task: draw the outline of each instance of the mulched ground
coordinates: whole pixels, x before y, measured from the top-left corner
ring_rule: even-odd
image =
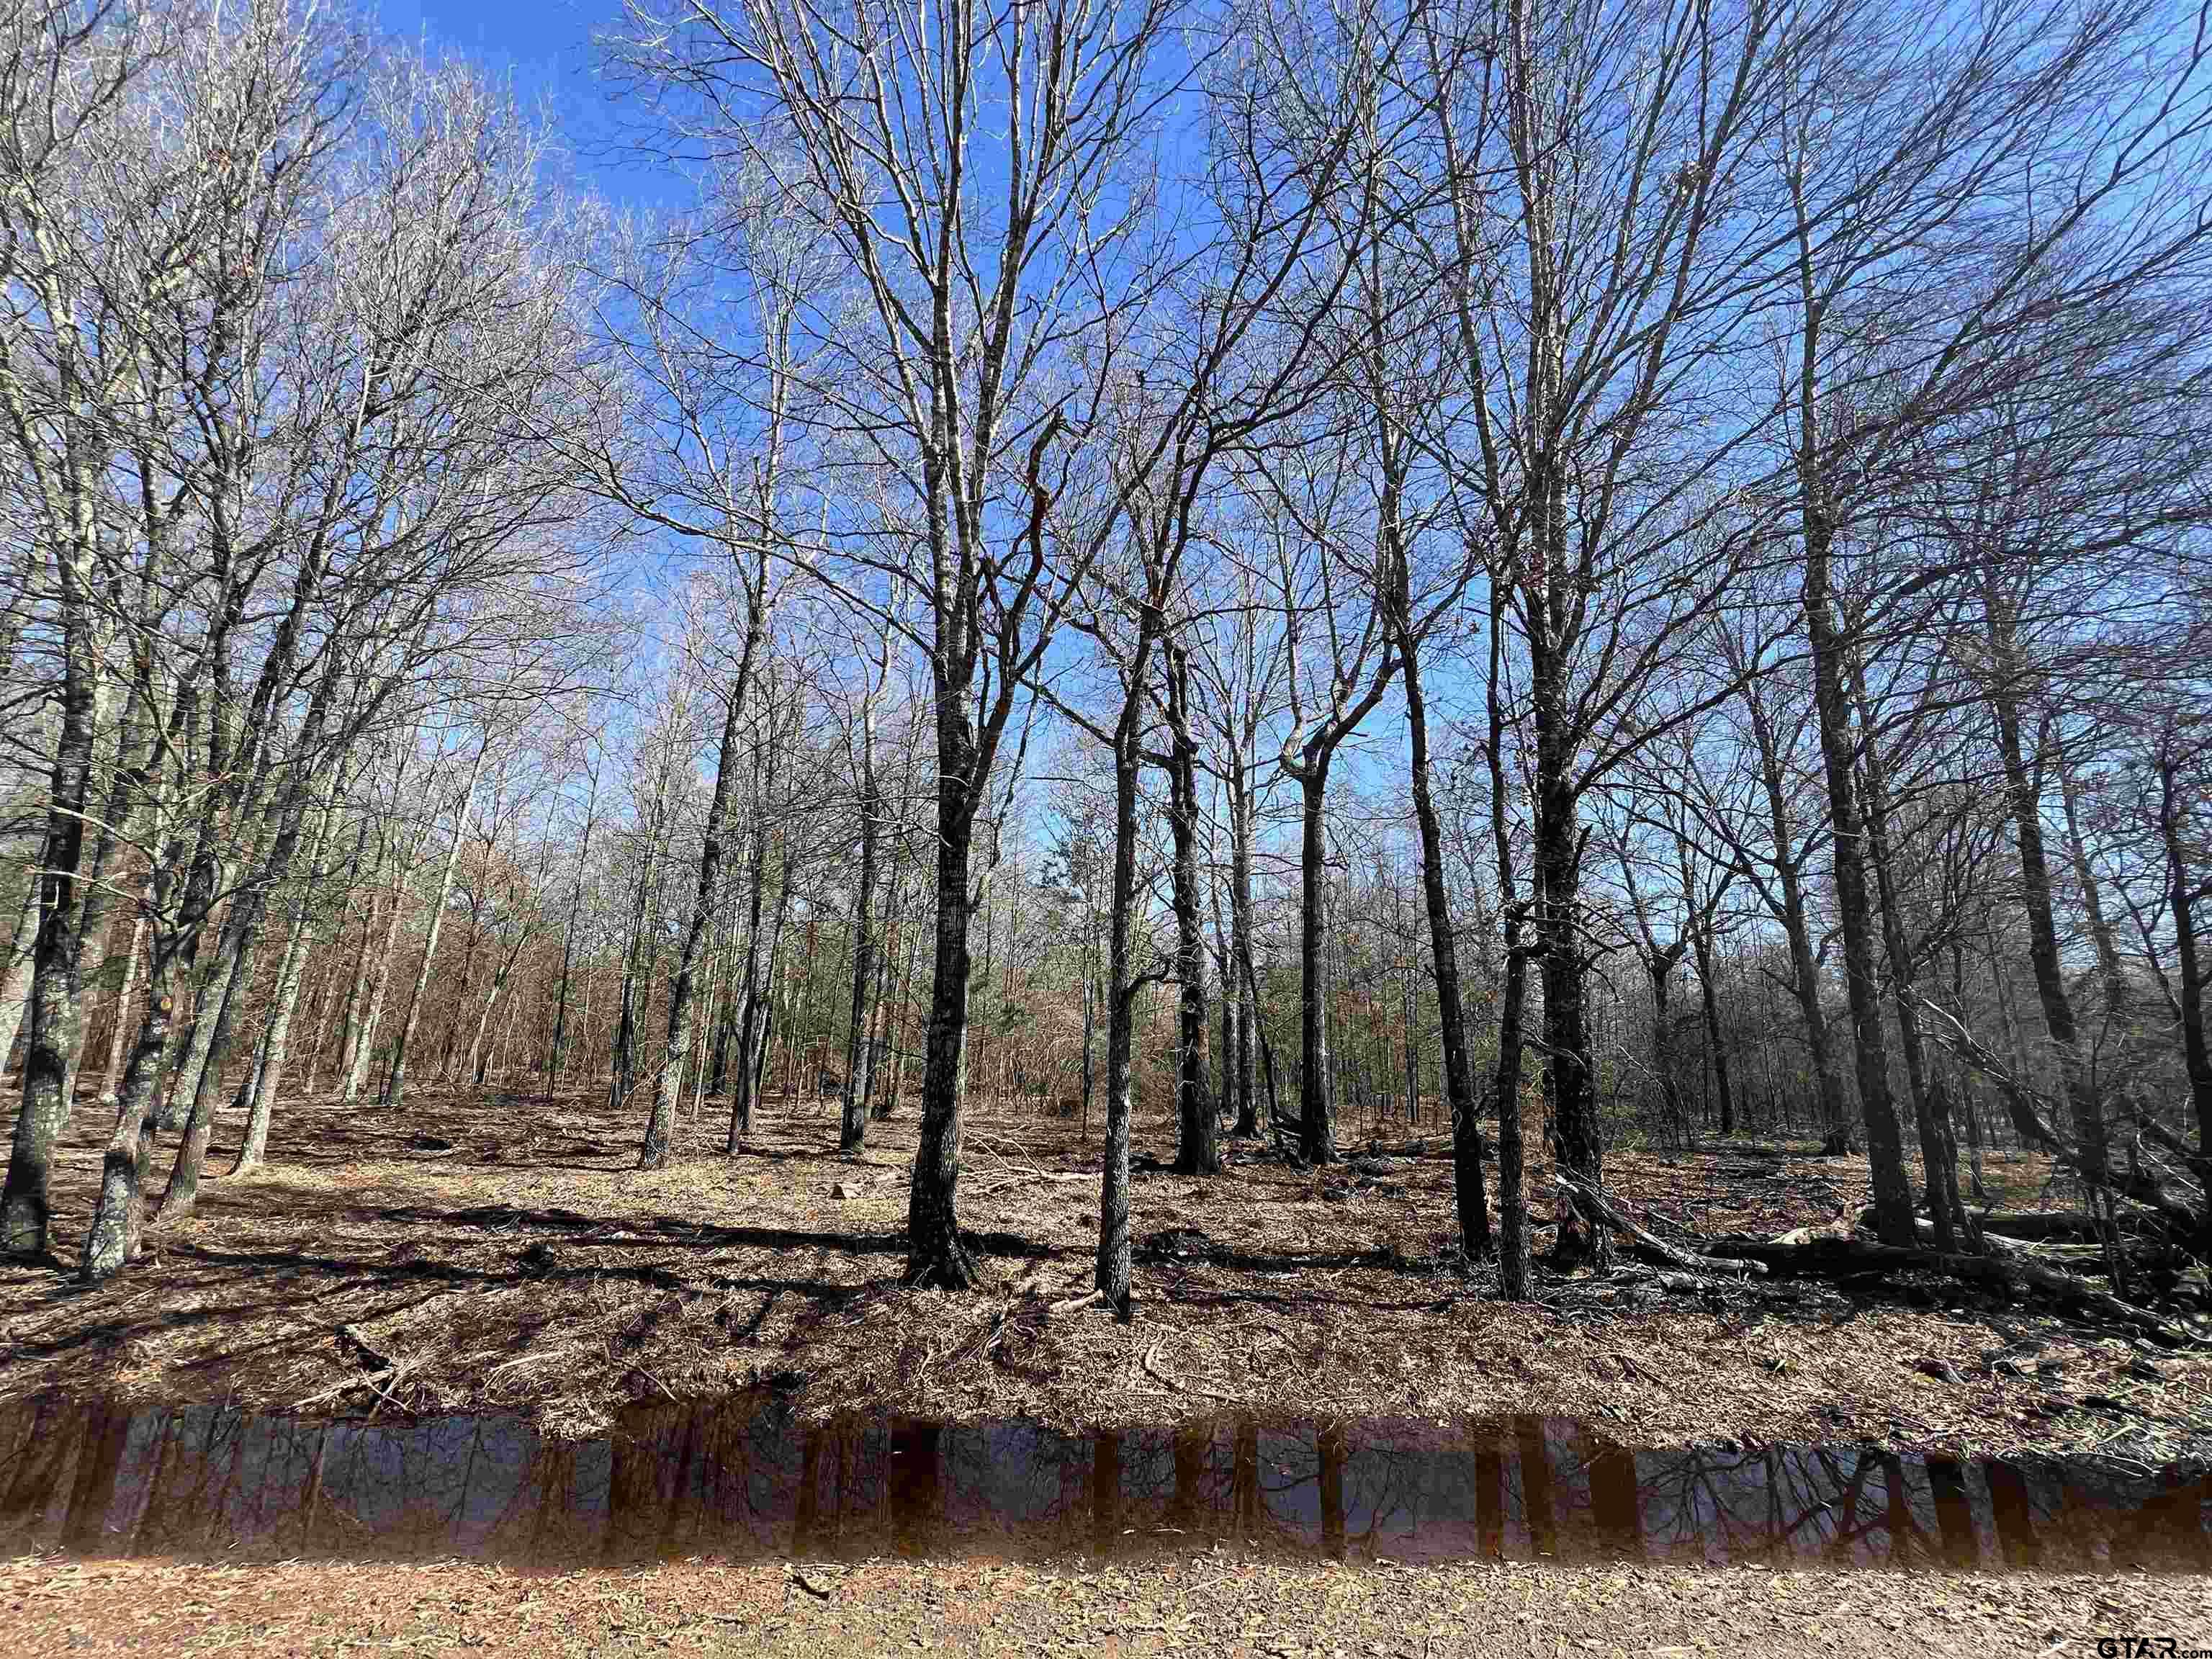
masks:
[[[883,1560],[843,1570],[691,1562],[637,1571],[528,1576],[469,1563],[209,1565],[146,1561],[0,1560],[0,1626],[16,1656],[113,1651],[279,1653],[525,1651],[548,1656],[679,1652],[728,1655],[1021,1654],[1381,1656],[1626,1655],[1674,1659],[1691,1655],[1980,1656],[2092,1655],[2124,1635],[2172,1638],[2179,1652],[2205,1646],[2212,1625],[2212,1580],[2182,1577],[1929,1574],[1641,1566],[1571,1567],[1490,1565],[1419,1570],[1255,1562],[1225,1549],[1134,1569]]]
[[[556,1099],[422,1090],[400,1114],[327,1101],[286,1103],[266,1171],[205,1184],[196,1218],[154,1236],[146,1258],[111,1285],[84,1291],[59,1263],[0,1266],[0,1398],[57,1386],[155,1400],[229,1395],[256,1407],[316,1411],[524,1409],[555,1434],[599,1433],[625,1403],[717,1397],[763,1381],[793,1390],[809,1416],[861,1408],[959,1418],[1026,1414],[1063,1425],[1158,1422],[1237,1406],[1282,1412],[1405,1417],[1534,1413],[1585,1418],[1632,1444],[1734,1438],[1869,1441],[1897,1449],[2097,1451],[2148,1465],[2212,1455],[2212,1355],[2159,1353],[1945,1283],[1756,1284],[1698,1295],[1670,1294],[1639,1267],[1608,1279],[1541,1275],[1538,1303],[1502,1305],[1486,1271],[1465,1279],[1443,1267],[1452,1235],[1449,1164],[1443,1137],[1394,1144],[1317,1173],[1237,1146],[1218,1178],[1174,1176],[1170,1126],[1140,1122],[1134,1190],[1137,1316],[1124,1326],[1097,1308],[1054,1316],[1049,1305],[1088,1289],[1096,1234],[1095,1125],[971,1109],[960,1207],[991,1272],[979,1293],[911,1292],[899,1285],[913,1116],[874,1126],[864,1155],[838,1156],[833,1103],[770,1103],[740,1155],[723,1158],[718,1121],[684,1123],[678,1162],[653,1174],[632,1169],[636,1122],[579,1093]],[[1818,1158],[1814,1146],[1740,1143],[1680,1155],[1615,1152],[1607,1171],[1615,1195],[1656,1227],[1769,1232],[1827,1220],[1866,1201],[1864,1161]],[[57,1236],[73,1249],[89,1217],[101,1109],[85,1101],[58,1159]],[[2045,1166],[2024,1159],[1994,1169],[2014,1204],[2034,1201]],[[397,1368],[370,1389],[371,1354]]]

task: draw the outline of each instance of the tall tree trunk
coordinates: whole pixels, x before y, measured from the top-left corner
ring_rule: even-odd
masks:
[[[855,880],[854,907],[854,939],[847,1046],[840,1127],[840,1151],[859,1152],[865,1141],[872,1075],[870,993],[875,978],[878,944],[872,908],[877,882],[883,805],[876,769],[874,690],[863,699],[860,738],[860,861]],[[878,687],[887,672],[890,635],[885,629]]]
[[[2208,1042],[2204,1003],[2204,972],[2196,925],[2196,904],[2203,896],[2203,887],[2192,884],[2192,873],[2185,851],[2182,833],[2183,798],[2170,726],[2159,755],[2160,807],[2158,823],[2175,939],[2179,977],[2178,999],[2185,1064],[2197,1130],[2200,1157],[2212,1158],[2212,1042]]]
[[[1753,686],[1747,695],[1776,853],[1776,872],[1782,896],[1782,920],[1792,969],[1792,988],[1805,1027],[1808,1049],[1820,1105],[1824,1156],[1842,1156],[1850,1151],[1850,1119],[1830,1027],[1820,995],[1820,975],[1805,902],[1802,875],[1784,781],[1782,757],[1765,708]]]
[[[1486,691],[1491,822],[1504,945],[1504,965],[1492,1103],[1498,1130],[1499,1279],[1501,1297],[1513,1301],[1527,1300],[1531,1293],[1531,1249],[1524,1182],[1524,1146],[1520,1101],[1528,952],[1522,941],[1522,907],[1516,892],[1504,753],[1504,715],[1500,686],[1504,588],[1494,572],[1490,584],[1488,666]]]
[[[2063,752],[2057,755],[2055,769],[2059,782],[2069,857],[2081,896],[2088,931],[2095,951],[2106,1015],[2118,1027],[2125,1024],[2129,1000],[2116,939],[2103,906],[2100,885],[2089,858],[2087,843],[2081,825],[2077,787],[2072,769]]]
[[[1322,1165],[1335,1161],[1332,1102],[1325,908],[1327,836],[1325,814],[1326,761],[1316,764],[1300,781],[1303,799],[1300,857],[1301,896],[1299,955],[1302,984],[1300,1004],[1300,1097],[1299,1155],[1307,1164]]]
[[[4,1186],[0,1188],[0,1250],[16,1256],[41,1255],[49,1249],[51,1166],[53,1149],[70,1113],[66,1086],[80,1035],[82,969],[88,884],[81,880],[92,800],[99,664],[87,603],[64,605],[61,719],[51,769],[48,811],[37,879],[38,924],[33,942],[27,1038],[21,1072],[22,1098],[14,1130]],[[70,551],[58,550],[54,564],[82,586],[89,574]]]
[[[343,1090],[355,1074],[356,1062],[362,1044],[377,927],[385,900],[381,890],[388,845],[380,830],[377,859],[370,876],[368,903],[362,916],[361,937],[340,1017],[339,1050],[335,1065],[338,1088]],[[365,815],[356,843],[355,869],[369,831],[369,815]],[[342,927],[337,944],[343,948],[344,933]]]
[[[129,1036],[128,1027],[147,928],[147,915],[143,896],[134,915],[125,955],[124,969],[114,1000],[112,1023],[103,1066],[101,1103],[111,1107],[117,1103],[122,1067]]]
[[[193,1212],[225,1064],[252,988],[256,955],[264,935],[269,897],[290,875],[313,787],[312,778],[295,779],[280,801],[270,801],[268,812],[278,820],[268,848],[246,863],[254,875],[235,900],[218,941],[216,972],[210,988],[221,988],[204,1038],[195,1031],[192,1051],[198,1071],[191,1079],[189,1109],[178,1152],[155,1219],[181,1220]],[[302,745],[311,750],[319,720],[312,711]],[[198,1015],[205,1021],[210,1000],[204,995]]]
[[[294,1013],[316,930],[314,894],[331,821],[337,766],[329,764],[317,804],[318,826],[309,853],[306,875],[294,904],[291,925],[276,983],[274,1007],[262,1040],[259,1059],[247,1077],[247,1121],[239,1152],[228,1173],[234,1176],[260,1166],[264,1160],[276,1093],[282,1078]]]
[[[1692,942],[1699,982],[1700,1000],[1708,1049],[1711,1054],[1719,1112],[1718,1133],[1723,1138],[1733,1137],[1736,1129],[1736,1113],[1728,1054],[1723,1041],[1717,981],[1717,965],[1711,922],[1709,919],[1692,927]]]
[[[403,1106],[409,1050],[418,1024],[425,991],[432,971],[445,912],[448,902],[475,789],[491,741],[487,732],[459,794],[453,838],[441,872],[439,886],[432,904],[422,960],[410,994],[395,1043],[392,1064],[380,1092],[380,1106],[395,1110]]]
[[[1462,1255],[1469,1261],[1489,1255],[1492,1243],[1483,1170],[1484,1147],[1468,1042],[1456,945],[1444,874],[1441,826],[1432,796],[1425,695],[1416,641],[1410,638],[1408,579],[1403,560],[1396,561],[1401,647],[1411,746],[1411,787],[1420,843],[1422,884],[1438,1000],[1442,1055],[1447,1103],[1452,1127],[1454,1189]]]
[[[1899,1036],[1923,1164],[1928,1203],[1938,1250],[1952,1254],[1972,1236],[1958,1190],[1955,1139],[1948,1121],[1948,1105],[1940,1073],[1931,1075],[1913,992],[1914,961],[1899,895],[1889,842],[1890,804],[1885,760],[1862,667],[1855,662],[1853,672],[1860,726],[1867,858],[1874,872]]]
[[[1541,947],[1545,1069],[1559,1164],[1593,1188],[1603,1181],[1603,1142],[1591,1082],[1584,992],[1583,943],[1579,921],[1582,838],[1573,770],[1575,752],[1559,669],[1540,625],[1531,630],[1531,689],[1536,743],[1533,854],[1535,865],[1537,939]],[[1562,1197],[1554,1212],[1559,1231],[1554,1250],[1561,1259],[1610,1266],[1611,1239],[1608,1229]]]
[[[1844,647],[1836,628],[1830,584],[1831,530],[1814,473],[1809,439],[1802,463],[1803,603],[1811,644],[1819,730],[1832,828],[1833,876],[1854,1032],[1862,1117],[1870,1163],[1877,1233],[1885,1243],[1910,1247],[1916,1238],[1911,1191],[1904,1164],[1901,1133],[1890,1088],[1879,978],[1875,962],[1875,928],[1865,865],[1865,834],[1854,775],[1856,744],[1845,684]],[[1810,386],[1814,370],[1808,356],[1800,422],[1812,416]]]
[[[773,791],[775,761],[772,743],[764,770],[757,766],[756,807],[749,871],[749,911],[743,975],[733,1000],[737,1017],[736,1052],[732,1087],[732,1112],[726,1143],[726,1153],[734,1154],[750,1132],[758,1074],[756,1048],[761,990],[764,894],[769,831],[768,800]]]
[[[1237,1134],[1248,1137],[1258,1133],[1254,1051],[1258,1014],[1253,954],[1250,800],[1247,763],[1241,752],[1235,759],[1231,793],[1231,928],[1234,965],[1225,976],[1236,984],[1239,1011],[1235,1067],[1237,1080]]]
[[[907,933],[905,959],[898,979],[896,998],[896,1020],[891,1028],[890,1054],[891,1066],[889,1087],[880,1096],[872,1115],[878,1122],[887,1120],[902,1102],[912,997],[923,929],[917,923],[902,923],[902,930]]]
[[[33,961],[40,927],[44,880],[38,866],[26,872],[24,896],[4,964],[0,966],[0,1073],[6,1072],[27,1003],[33,974]]]
[[[351,1063],[343,1066],[344,1102],[350,1104],[356,1101],[366,1086],[396,958],[399,933],[404,919],[406,881],[420,844],[416,842],[402,855],[387,896],[389,908],[373,961],[367,963],[368,974],[367,994],[360,1012],[357,1029],[351,1034]],[[365,963],[372,939],[367,933],[362,940]],[[357,997],[362,988],[357,979],[355,989]],[[349,1024],[353,1023],[353,1012],[349,1008]]]
[[[575,924],[581,907],[587,874],[591,841],[595,823],[599,767],[595,760],[590,773],[586,813],[579,857],[577,880],[564,922],[562,951],[555,1024],[547,1054],[546,1070],[548,1093],[562,1076],[565,1056],[569,998],[574,962]]]
[[[1131,939],[1135,900],[1135,859],[1139,705],[1133,689],[1126,695],[1112,749],[1115,775],[1115,815],[1108,925],[1106,1094],[1095,1285],[1121,1317],[1129,1315],[1131,1276],[1130,1139],[1134,1012],[1139,991],[1131,959]]]
[[[1204,981],[1205,946],[1201,921],[1197,848],[1197,757],[1189,711],[1188,656],[1182,647],[1171,643],[1165,648],[1166,708],[1170,735],[1170,819],[1173,845],[1172,904],[1177,933],[1176,971],[1178,984],[1178,1146],[1176,1169],[1184,1175],[1218,1173],[1222,1166],[1215,1105],[1206,1073],[1207,1026]]]
[[[649,1002],[653,969],[644,958],[649,933],[653,934],[652,947],[657,954],[658,879],[670,766],[665,756],[656,770],[654,793],[646,817],[645,834],[632,912],[611,1059],[608,1103],[611,1109],[620,1110],[626,1105],[633,1081],[641,1000]],[[639,984],[641,968],[644,981],[642,994]]]
[[[694,1000],[699,958],[721,882],[724,833],[736,769],[733,763],[751,668],[758,647],[762,625],[757,621],[748,630],[733,684],[727,693],[714,786],[703,830],[702,854],[688,921],[675,965],[669,1006],[665,1047],[655,1079],[653,1098],[638,1159],[639,1169],[658,1169],[667,1164],[683,1075],[690,1051],[696,1020]]]
[[[905,1279],[910,1284],[953,1289],[973,1287],[975,1266],[958,1237],[957,1200],[960,1163],[971,960],[969,928],[974,896],[969,884],[975,806],[981,781],[975,774],[981,757],[959,690],[940,686],[935,702],[939,769],[935,942],[922,1081],[922,1115],[910,1185]]]
[[[2043,832],[2040,763],[2031,765],[2023,733],[2019,684],[2022,669],[2009,603],[2001,593],[1993,564],[1984,570],[1984,621],[1994,674],[1988,696],[2021,868],[2021,902],[2028,924],[2030,959],[2046,1030],[2058,1055],[2081,1173],[2094,1188],[2108,1181],[2110,1151],[2106,1114],[2089,1072],[2062,963],[2056,927],[2052,890]]]
[[[80,1263],[80,1277],[88,1284],[113,1275],[137,1252],[143,1215],[143,1194],[152,1149],[152,1107],[173,1045],[173,1002],[180,941],[167,922],[175,873],[185,855],[181,843],[173,842],[149,872],[149,909],[155,921],[149,951],[146,1008],[118,1089],[116,1125],[103,1157],[101,1182]]]

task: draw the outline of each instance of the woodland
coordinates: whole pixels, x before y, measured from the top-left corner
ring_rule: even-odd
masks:
[[[608,0],[592,20],[589,124],[533,103],[498,68],[305,0],[20,0],[0,15],[0,1037],[11,1134],[0,1222],[0,1391],[64,1383],[404,1408],[518,1400],[589,1425],[620,1402],[770,1387],[820,1405],[1155,1414],[1226,1403],[1598,1413],[1668,1439],[1737,1427],[1888,1440],[2212,1449],[2212,11],[2162,0]]]

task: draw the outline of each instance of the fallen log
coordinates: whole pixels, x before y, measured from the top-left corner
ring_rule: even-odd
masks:
[[[1763,1274],[1767,1269],[1758,1261],[1701,1254],[1668,1244],[1636,1223],[1600,1192],[1562,1173],[1554,1173],[1554,1185],[1589,1216],[1630,1239],[1630,1254],[1689,1272]]]
[[[2100,1224],[2095,1217],[2080,1212],[1978,1210],[1969,1207],[1966,1218],[1985,1235],[2027,1243],[2077,1240],[2094,1243],[2100,1241]],[[1871,1230],[1875,1214],[1871,1206],[1858,1211],[1855,1225],[1861,1231]],[[1932,1231],[1932,1223],[1920,1217],[1916,1224],[1923,1231]]]
[[[2023,1286],[2040,1292],[2069,1310],[2094,1316],[2167,1346],[2190,1346],[2195,1340],[2183,1330],[2072,1275],[2010,1251],[1988,1255],[1969,1255],[1885,1244],[1858,1237],[1816,1239],[1785,1244],[1766,1240],[1728,1237],[1710,1241],[1710,1247],[1759,1262],[1773,1272],[1796,1276],[1823,1276],[1847,1273],[1923,1270],[2016,1293]]]

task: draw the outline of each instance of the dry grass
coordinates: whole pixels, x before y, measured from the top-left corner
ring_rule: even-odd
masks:
[[[1658,1445],[1718,1437],[1845,1440],[1972,1453],[2096,1449],[2152,1462],[2212,1452],[2212,1359],[2160,1356],[1947,1285],[1751,1285],[1706,1298],[1672,1297],[1650,1283],[1545,1278],[1539,1303],[1513,1307],[1443,1266],[1451,1234],[1450,1167],[1440,1139],[1316,1174],[1237,1148],[1222,1176],[1196,1181],[1170,1173],[1170,1127],[1140,1123],[1134,1188],[1137,1314],[1126,1326],[1097,1308],[1054,1317],[1048,1305],[1088,1288],[1096,1235],[1093,1155],[1072,1122],[971,1112],[961,1205],[990,1273],[980,1293],[912,1292],[899,1285],[912,1118],[876,1125],[863,1156],[837,1156],[830,1103],[771,1104],[740,1155],[721,1157],[718,1123],[686,1124],[677,1163],[658,1173],[633,1170],[635,1125],[592,1101],[423,1091],[402,1115],[324,1101],[287,1103],[266,1172],[207,1184],[193,1220],[154,1237],[146,1259],[110,1285],[82,1291],[53,1264],[0,1268],[0,1396],[58,1385],[148,1397],[230,1395],[262,1407],[528,1410],[554,1432],[593,1433],[629,1401],[714,1397],[761,1382],[795,1389],[811,1416],[856,1407],[965,1418],[1024,1413],[1064,1424],[1160,1421],[1230,1405],[1363,1416],[1558,1413],[1607,1424],[1620,1439]],[[1662,1225],[1774,1231],[1826,1218],[1865,1201],[1863,1161],[1817,1158],[1812,1146],[1733,1145],[1676,1157],[1623,1152],[1611,1161],[1615,1192]],[[58,1162],[57,1236],[74,1244],[86,1222],[98,1158],[88,1102]],[[403,1370],[375,1395],[362,1382],[364,1347]],[[2027,1164],[1996,1172],[2024,1190],[2039,1177]]]
[[[1583,1567],[1490,1563],[1446,1568],[1348,1570],[1331,1563],[1267,1563],[1216,1550],[1139,1567],[878,1560],[845,1570],[808,1565],[804,1586],[783,1564],[689,1562],[635,1571],[532,1576],[476,1564],[67,1562],[27,1558],[0,1562],[0,1614],[15,1656],[106,1651],[292,1653],[521,1651],[550,1656],[678,1652],[817,1656],[930,1651],[983,1655],[1376,1656],[1401,1659],[1534,1655],[1827,1655],[1852,1659],[1897,1654],[2094,1655],[2100,1638],[2130,1634],[2201,1644],[2212,1608],[2204,1578],[2130,1574],[1988,1576],[1624,1565]]]

